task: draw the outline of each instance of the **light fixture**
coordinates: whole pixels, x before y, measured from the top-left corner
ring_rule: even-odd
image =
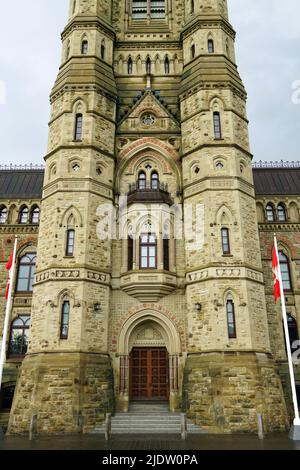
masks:
[[[201,311],[202,307],[201,303],[197,302],[195,305],[195,307],[197,311]]]

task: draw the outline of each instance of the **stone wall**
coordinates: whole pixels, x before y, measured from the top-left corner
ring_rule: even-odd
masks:
[[[288,424],[287,414],[283,398],[282,387],[277,370],[270,356],[265,354],[237,353],[211,353],[191,355],[187,359],[184,378],[183,405],[186,409],[189,418],[204,429],[212,433],[257,432],[257,413],[262,414],[265,432],[286,431]]]

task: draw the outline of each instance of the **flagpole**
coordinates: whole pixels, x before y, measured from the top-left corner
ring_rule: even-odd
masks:
[[[6,359],[6,345],[9,326],[10,316],[11,304],[12,296],[13,284],[15,269],[15,265],[18,237],[17,239],[17,235],[15,238],[13,254],[12,269],[10,279],[9,289],[7,301],[6,306],[6,311],[5,315],[3,332],[2,339],[0,358],[0,392],[1,390],[2,384],[3,370]]]
[[[274,244],[276,252],[278,263],[278,275],[280,286],[280,290],[282,311],[284,327],[285,335],[286,348],[287,352],[289,369],[291,385],[293,401],[294,411],[295,416],[294,423],[295,426],[300,426],[300,422],[298,404],[295,379],[293,363],[291,351],[290,340],[287,317],[285,300],[281,270],[277,242],[276,234],[274,234]]]

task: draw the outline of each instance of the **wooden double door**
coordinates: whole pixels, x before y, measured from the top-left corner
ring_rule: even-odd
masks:
[[[169,399],[169,379],[168,356],[166,348],[133,348],[130,359],[130,396],[131,400],[150,400],[165,401]]]

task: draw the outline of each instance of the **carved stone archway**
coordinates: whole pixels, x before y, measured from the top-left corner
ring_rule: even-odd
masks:
[[[166,316],[155,311],[148,310],[144,310],[136,313],[129,318],[123,325],[118,338],[117,348],[119,361],[116,365],[118,379],[117,406],[118,410],[123,411],[128,411],[130,398],[129,394],[130,384],[130,355],[132,348],[137,346],[146,348],[153,347],[166,347],[169,357],[168,374],[170,389],[169,401],[171,410],[177,409],[179,398],[179,365],[182,348],[180,335],[172,321]]]

